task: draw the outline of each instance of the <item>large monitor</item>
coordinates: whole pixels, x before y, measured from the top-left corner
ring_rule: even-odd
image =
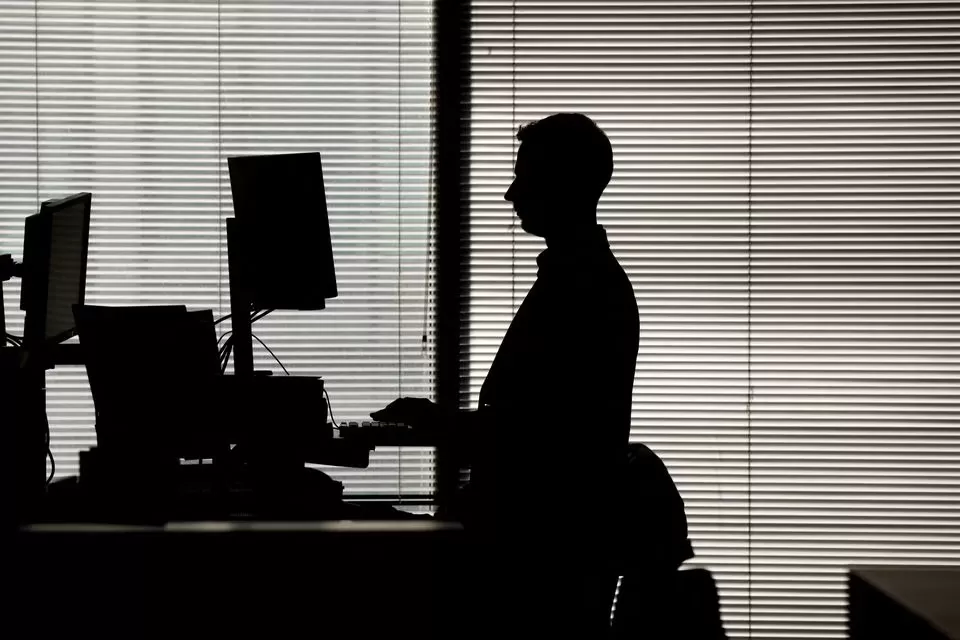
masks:
[[[312,310],[325,308],[325,300],[337,296],[337,289],[320,154],[315,153],[234,157],[228,158],[228,162],[236,225],[240,241],[241,259],[252,305],[258,309]]]
[[[75,335],[75,324],[72,305],[84,303],[91,204],[91,193],[79,193],[59,200],[50,200],[43,203],[39,212],[27,218],[25,228],[21,299],[21,309],[25,311],[24,346],[33,347],[55,344]]]
[[[209,310],[188,312],[183,305],[122,307],[77,305],[73,309],[97,418],[96,428],[99,448],[140,447],[178,453],[183,457],[206,457],[222,443],[217,430],[216,408],[213,395],[220,372],[213,313]]]

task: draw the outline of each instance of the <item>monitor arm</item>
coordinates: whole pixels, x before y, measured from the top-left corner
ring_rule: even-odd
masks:
[[[22,264],[14,261],[10,254],[0,255],[0,282],[6,281],[11,279],[14,277],[21,277],[22,273]]]
[[[84,361],[78,344],[70,344],[68,345],[56,345],[49,348],[41,349],[39,354],[35,354],[34,360],[43,365],[44,369],[53,369],[57,364],[70,365],[82,365]],[[3,301],[3,282],[16,278],[23,278],[23,264],[15,261],[10,254],[2,254],[0,258],[0,332],[6,335],[5,313]],[[0,348],[5,347],[5,337],[4,342],[0,343]]]
[[[2,283],[16,277],[22,277],[22,264],[14,261],[10,254],[0,255],[0,329],[6,336],[5,314],[3,300],[3,292]],[[5,337],[4,342],[0,344],[1,349],[5,344]]]

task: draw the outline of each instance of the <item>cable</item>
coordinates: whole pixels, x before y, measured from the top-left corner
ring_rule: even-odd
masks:
[[[226,350],[221,365],[221,375],[225,375],[229,362],[230,357],[232,350],[232,343]]]
[[[218,348],[218,353],[221,369],[221,375],[225,374],[233,350],[234,340],[233,330],[228,330],[219,337],[217,342]],[[258,311],[251,311],[251,317],[250,321],[251,325],[276,310],[272,308]],[[256,335],[250,334],[267,349],[284,370],[285,373],[289,374],[284,366],[272,351]],[[227,339],[221,347],[220,344],[226,337]]]
[[[217,342],[218,350],[218,358],[221,368],[221,376],[225,373],[227,362],[229,358],[229,353],[232,348],[233,338],[227,338],[233,331],[228,331],[221,335]],[[221,348],[220,343],[225,337],[227,340]]]
[[[221,375],[225,374],[229,361],[230,355],[232,351],[233,345],[233,339],[229,338],[225,344],[220,354],[221,360]]]
[[[339,430],[339,426],[335,418],[332,407],[332,402],[330,398],[329,392],[327,390],[324,386],[324,393],[327,399],[328,404],[328,408],[333,425],[333,429]]]
[[[51,467],[50,472],[46,480],[46,485],[49,485],[52,481],[55,475],[56,469],[55,459],[52,452],[49,422],[44,412],[43,420],[45,431],[45,441],[47,458],[49,458]]]
[[[259,312],[254,312],[251,316],[251,324],[252,324],[262,319],[274,311],[276,310],[272,308],[270,309],[266,309]]]
[[[291,375],[284,364],[268,346],[255,334],[250,334],[254,339],[263,346],[279,365],[287,376]],[[225,372],[229,358],[230,351],[232,350],[232,337],[224,344],[222,353],[226,353],[226,360],[222,359],[221,366],[221,373]],[[333,425],[333,429],[339,429],[332,407],[332,402],[328,391],[324,387],[324,393],[327,399],[329,412]],[[256,319],[260,319],[273,310],[268,310]],[[221,341],[230,332],[227,332],[220,337]]]
[[[283,370],[285,374],[289,376],[289,372],[280,360],[272,350],[258,337],[254,334],[250,335],[259,342],[270,354],[273,357]]]

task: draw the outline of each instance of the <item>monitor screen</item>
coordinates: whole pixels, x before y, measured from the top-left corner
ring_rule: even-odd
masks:
[[[307,310],[324,308],[326,299],[338,296],[322,171],[320,153],[301,153],[262,156],[230,157],[228,161],[235,216],[241,230],[243,263],[245,267],[252,301],[255,308]]]
[[[91,193],[81,193],[63,199],[44,202],[39,213],[27,219],[24,244],[24,280],[21,298],[21,308],[26,311],[24,340],[32,344],[58,342],[70,337],[76,332],[72,305],[84,303],[91,200]]]

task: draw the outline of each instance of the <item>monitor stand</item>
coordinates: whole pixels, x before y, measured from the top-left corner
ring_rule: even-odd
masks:
[[[0,411],[12,419],[11,429],[4,429],[5,438],[0,439],[0,448],[8,452],[11,458],[2,462],[6,476],[3,487],[14,489],[15,519],[20,525],[33,521],[40,512],[47,485],[47,458],[49,427],[46,412],[46,395],[45,372],[59,364],[83,364],[83,359],[79,344],[53,345],[24,343],[22,347],[7,347],[5,336],[0,348]],[[3,303],[3,282],[12,278],[21,276],[21,266],[8,255],[1,255],[0,260],[0,327],[6,337],[5,313]]]
[[[233,347],[234,375],[240,377],[252,377],[254,372],[253,367],[251,312],[252,300],[249,271],[252,267],[250,257],[242,252],[245,244],[242,240],[242,227],[236,218],[226,219],[228,250],[228,271],[229,277],[231,324],[233,335]]]

